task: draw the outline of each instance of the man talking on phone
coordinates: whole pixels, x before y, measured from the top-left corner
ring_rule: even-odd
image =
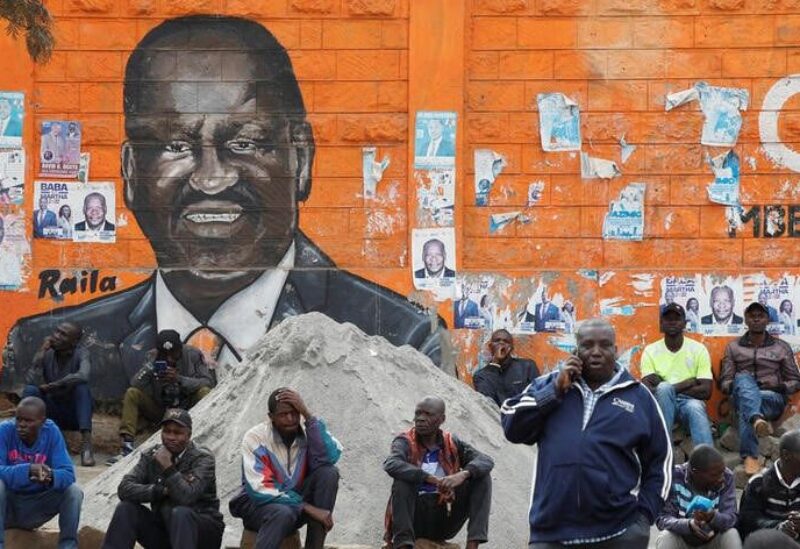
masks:
[[[157,337],[156,348],[149,353],[147,362],[134,376],[123,398],[122,416],[119,431],[121,442],[121,453],[107,461],[110,466],[133,451],[135,435],[149,425],[155,425],[169,408],[180,408],[188,410],[207,394],[216,384],[216,376],[214,370],[210,368],[202,351],[192,346],[182,343],[177,331],[169,329],[158,332]]]
[[[539,446],[534,491],[530,512],[530,549],[554,549],[564,547],[579,547],[589,549],[647,549],[650,526],[655,520],[670,492],[672,463],[671,440],[653,394],[618,363],[614,328],[604,319],[592,319],[581,323],[576,335],[577,348],[561,368],[538,378],[521,394],[502,403],[501,418],[506,438],[512,442]]]

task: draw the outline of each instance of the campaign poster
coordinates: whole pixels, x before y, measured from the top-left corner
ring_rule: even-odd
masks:
[[[453,303],[454,319],[454,328],[459,329],[493,329],[496,306],[493,302],[489,291],[493,284],[494,280],[492,276],[484,275],[471,275],[469,276],[460,276],[456,279]]]
[[[454,223],[455,189],[456,169],[446,169],[415,170],[415,176],[417,187],[417,197],[419,210],[424,219],[424,226],[452,227]]]
[[[39,176],[44,177],[69,178],[77,178],[80,166],[81,140],[81,124],[76,121],[43,121],[41,125],[40,166]]]
[[[71,194],[71,201],[74,218],[72,237],[75,242],[113,243],[116,239],[115,214],[115,188],[113,182],[95,182],[86,184],[77,184]]]
[[[762,274],[744,276],[744,297],[746,301],[746,305],[756,301],[760,303],[767,309],[769,322],[768,329],[769,333],[779,336],[795,336],[799,334],[797,309],[800,304],[800,289],[798,285],[798,277],[786,274],[772,280]]]
[[[0,204],[5,205],[22,205],[24,196],[25,166],[25,153],[24,149],[6,149],[0,151]]]
[[[24,111],[24,93],[18,92],[0,91],[0,148],[18,148],[22,146],[22,138]]]
[[[716,203],[729,206],[736,206],[740,204],[740,164],[738,155],[732,150],[717,156],[710,159],[709,163],[714,174],[714,181],[709,185],[707,189],[709,200]]]
[[[488,205],[489,199],[489,193],[493,184],[506,165],[505,157],[489,149],[476,149],[474,152],[474,172],[475,206],[484,206]]]
[[[415,125],[415,156],[414,165],[416,169],[455,168],[456,136],[456,113],[447,111],[417,111]]]
[[[29,252],[29,246],[25,236],[25,217],[23,212],[0,214],[0,290],[18,290],[23,282],[22,278],[23,256]]]
[[[645,183],[631,183],[622,189],[618,200],[612,201],[609,211],[606,215],[603,225],[603,239],[614,240],[642,241],[644,231],[644,200],[646,187]]]
[[[705,274],[702,278],[702,290],[699,297],[700,305],[700,334],[707,336],[742,336],[746,330],[744,323],[744,310],[747,304],[744,297],[742,277],[738,276],[719,277]]]
[[[435,228],[431,229],[412,229],[412,249],[413,257],[411,262],[414,287],[418,289],[449,289],[451,297],[455,286],[456,273],[455,232],[453,228]]]
[[[68,240],[72,239],[73,209],[71,202],[71,196],[78,183],[58,181],[34,181],[34,209],[32,217],[33,234],[34,238],[41,239]]]
[[[574,302],[563,294],[548,286],[542,279],[534,284],[535,289],[528,297],[524,307],[517,315],[518,322],[515,331],[520,334],[551,333],[571,334],[575,332],[577,320],[577,314]]]
[[[565,151],[577,151],[581,150],[580,115],[578,104],[568,97],[561,93],[544,93],[537,96],[537,101],[539,112],[541,145],[544,151],[548,152]]]
[[[701,329],[700,302],[703,298],[701,277],[697,274],[687,276],[667,276],[661,279],[661,297],[659,303],[659,316],[668,304],[676,303],[684,308],[686,315],[686,332],[700,333]]]

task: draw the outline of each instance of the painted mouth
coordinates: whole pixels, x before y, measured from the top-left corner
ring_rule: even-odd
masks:
[[[185,219],[195,223],[203,224],[208,223],[226,223],[231,224],[240,218],[242,214],[241,212],[227,212],[223,213],[192,213],[185,215]]]

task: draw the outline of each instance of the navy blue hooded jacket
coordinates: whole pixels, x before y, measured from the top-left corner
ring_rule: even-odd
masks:
[[[648,389],[623,370],[616,384],[600,396],[585,429],[582,428],[584,405],[582,391],[574,385],[561,397],[557,396],[555,382],[559,372],[555,371],[534,380],[523,393],[504,402],[501,412],[505,437],[513,443],[538,444],[538,456],[535,477],[535,490],[530,511],[530,542],[558,542],[607,536],[617,533],[633,523],[642,512],[652,525],[670,492],[672,464],[671,440],[656,402]]]

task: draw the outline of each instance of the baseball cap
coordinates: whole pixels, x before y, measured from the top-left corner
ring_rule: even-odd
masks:
[[[661,317],[665,316],[669,312],[675,312],[679,314],[681,318],[685,318],[685,312],[684,307],[676,303],[670,303],[663,308],[661,312]]]
[[[182,350],[182,344],[180,336],[177,331],[169,329],[158,332],[157,337],[157,351],[161,354],[166,354]]]
[[[192,429],[192,419],[188,411],[180,408],[172,408],[167,410],[159,425],[162,425],[168,422],[174,422],[190,429]]]
[[[751,311],[755,309],[759,309],[766,314],[769,314],[768,308],[759,302],[757,301],[751,303],[746,307],[745,312],[746,313]]]

